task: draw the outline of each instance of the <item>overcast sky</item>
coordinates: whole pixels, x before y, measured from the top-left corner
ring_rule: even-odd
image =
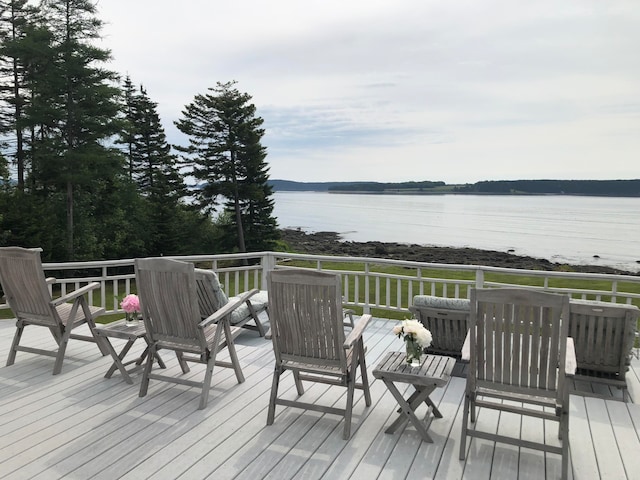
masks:
[[[640,4],[638,0],[248,0],[219,1],[205,0],[98,0],[98,15],[104,22],[102,45],[112,51],[111,69],[130,76],[135,85],[143,84],[157,106],[171,143],[186,143],[173,124],[186,104],[217,83],[238,80],[237,89],[251,95],[266,129],[262,144],[267,147],[271,178],[301,181],[383,181],[440,180],[450,183],[505,179],[639,179],[640,129]]]

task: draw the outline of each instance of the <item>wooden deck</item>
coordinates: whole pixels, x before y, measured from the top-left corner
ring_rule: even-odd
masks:
[[[462,479],[528,479],[559,478],[560,457],[475,439],[470,444],[466,461],[457,460],[465,378],[454,376],[446,387],[437,389],[432,396],[444,417],[433,422],[430,429],[434,444],[423,443],[411,425],[395,436],[383,432],[396,416],[396,403],[381,381],[370,375],[373,405],[365,409],[362,393],[357,391],[351,440],[343,441],[340,418],[330,415],[278,407],[274,426],[265,426],[273,363],[271,343],[247,331],[236,340],[246,381],[238,385],[231,369],[216,369],[208,408],[198,411],[198,389],[152,381],[147,397],[138,398],[139,374],[134,374],[134,386],[126,384],[117,371],[111,379],[102,378],[111,363],[110,357],[101,357],[95,345],[71,341],[61,375],[52,376],[53,358],[19,352],[14,366],[0,368],[0,478],[17,479],[175,479],[259,479]],[[620,402],[621,392],[596,384],[583,383],[577,386],[610,398],[606,399],[572,395],[570,423],[571,479],[640,479],[640,405]],[[540,420],[522,420],[517,416],[480,410],[478,423],[527,438],[543,438],[554,443],[557,431]],[[365,333],[369,373],[385,352],[403,347],[386,320],[375,319]],[[324,385],[308,385],[306,402],[341,403],[346,389]],[[14,331],[13,321],[0,321],[0,351],[6,356]],[[25,342],[54,345],[45,329],[27,328]],[[640,400],[639,364],[636,359],[629,375],[631,398]],[[281,388],[294,397],[295,393],[290,375],[284,377]],[[174,357],[166,353],[162,356],[172,371],[180,371]],[[200,375],[202,366],[196,364],[189,375]]]

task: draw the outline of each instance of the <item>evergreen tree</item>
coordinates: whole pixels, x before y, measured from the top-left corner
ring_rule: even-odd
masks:
[[[135,106],[136,90],[128,75],[124,81],[123,91],[124,99],[124,120],[122,129],[120,133],[120,139],[116,140],[116,143],[124,145],[124,153],[127,159],[127,165],[128,175],[130,179],[134,179],[134,169],[133,156],[135,129],[137,122],[137,118],[135,114]]]
[[[11,154],[16,167],[18,188],[24,190],[25,168],[26,157],[25,148],[23,118],[24,106],[29,98],[25,83],[25,49],[28,48],[25,39],[35,12],[33,8],[27,5],[27,0],[0,1],[0,76],[2,83],[0,100],[3,104],[0,110],[0,133],[4,134],[7,140],[2,147]]]
[[[110,52],[96,47],[90,43],[99,37],[100,21],[95,16],[96,8],[89,0],[44,0],[42,6],[47,30],[51,33],[49,46],[50,56],[47,62],[39,63],[37,71],[28,71],[27,76],[32,94],[31,103],[27,111],[28,121],[34,132],[31,149],[32,167],[46,190],[57,193],[64,192],[65,204],[66,259],[74,260],[76,244],[82,244],[86,254],[90,254],[92,246],[91,221],[94,204],[80,197],[90,196],[99,182],[113,177],[121,172],[121,157],[105,145],[109,138],[119,131],[120,125],[116,118],[120,108],[118,101],[119,90],[113,83],[116,79],[116,74],[97,66],[110,59]],[[76,220],[82,221],[82,238],[76,238]],[[83,205],[83,209],[75,210],[76,200]]]
[[[166,136],[157,111],[157,104],[151,100],[143,86],[137,93],[132,87],[131,81],[127,78],[125,85],[126,118],[128,126],[124,130],[120,142],[127,150],[129,173],[139,192],[143,195],[148,206],[147,212],[149,223],[148,252],[153,255],[176,253],[184,245],[183,211],[189,209],[182,201],[187,192],[177,161],[177,156],[171,153],[171,146],[167,143]]]
[[[265,160],[267,151],[261,144],[263,119],[256,116],[256,106],[250,102],[252,97],[245,93],[240,93],[235,87],[236,82],[218,83],[216,87],[210,89],[208,94],[195,96],[193,102],[186,106],[182,113],[182,118],[176,122],[177,128],[189,137],[189,146],[177,148],[184,153],[184,165],[190,167],[190,173],[200,184],[192,191],[202,211],[210,212],[214,210],[219,196],[224,196],[226,209],[231,212],[235,228],[235,236],[237,251],[246,252],[248,248],[268,248],[277,236],[277,224],[272,217],[273,205],[271,188],[267,185],[268,169]]]

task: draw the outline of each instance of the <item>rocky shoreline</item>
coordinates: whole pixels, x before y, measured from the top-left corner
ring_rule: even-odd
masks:
[[[391,243],[370,241],[364,242],[343,241],[337,232],[321,232],[307,233],[298,229],[281,229],[282,239],[293,252],[324,255],[358,256],[435,263],[474,265],[480,265],[533,270],[638,275],[632,272],[615,269],[610,267],[594,265],[573,265],[551,262],[545,259],[517,255],[505,252],[467,248],[435,247],[412,244]]]

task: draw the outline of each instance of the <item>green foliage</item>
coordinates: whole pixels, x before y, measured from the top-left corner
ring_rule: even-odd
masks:
[[[186,106],[182,113],[182,117],[176,124],[179,130],[189,137],[189,146],[178,149],[184,153],[183,164],[199,183],[193,192],[199,207],[206,212],[214,212],[220,197],[226,199],[225,209],[232,214],[229,222],[222,231],[224,246],[230,246],[232,240],[238,252],[252,251],[269,247],[278,237],[276,221],[271,215],[273,210],[272,190],[268,183],[268,169],[265,162],[266,150],[260,142],[264,132],[262,128],[263,119],[255,115],[257,108],[250,102],[251,96],[234,88],[236,82],[218,83],[216,87],[210,89],[208,94],[195,96],[193,102]]]
[[[8,141],[0,146],[0,245],[18,245],[43,248],[43,261],[58,261],[128,258],[153,255],[176,255],[266,249],[278,238],[270,189],[267,185],[266,149],[259,143],[264,133],[250,96],[233,89],[233,82],[218,85],[203,107],[212,123],[211,138],[196,135],[211,151],[205,162],[196,155],[182,167],[167,141],[156,106],[142,86],[138,90],[127,77],[121,90],[116,73],[102,67],[110,58],[110,52],[95,45],[102,23],[96,16],[96,2],[88,0],[43,0],[32,9],[26,0],[0,0],[0,132]],[[231,216],[215,223],[210,217],[217,198],[234,199]],[[205,179],[203,195],[196,192],[197,205],[190,204],[184,178],[191,173],[198,179]],[[16,166],[18,180],[10,179],[9,161]]]

